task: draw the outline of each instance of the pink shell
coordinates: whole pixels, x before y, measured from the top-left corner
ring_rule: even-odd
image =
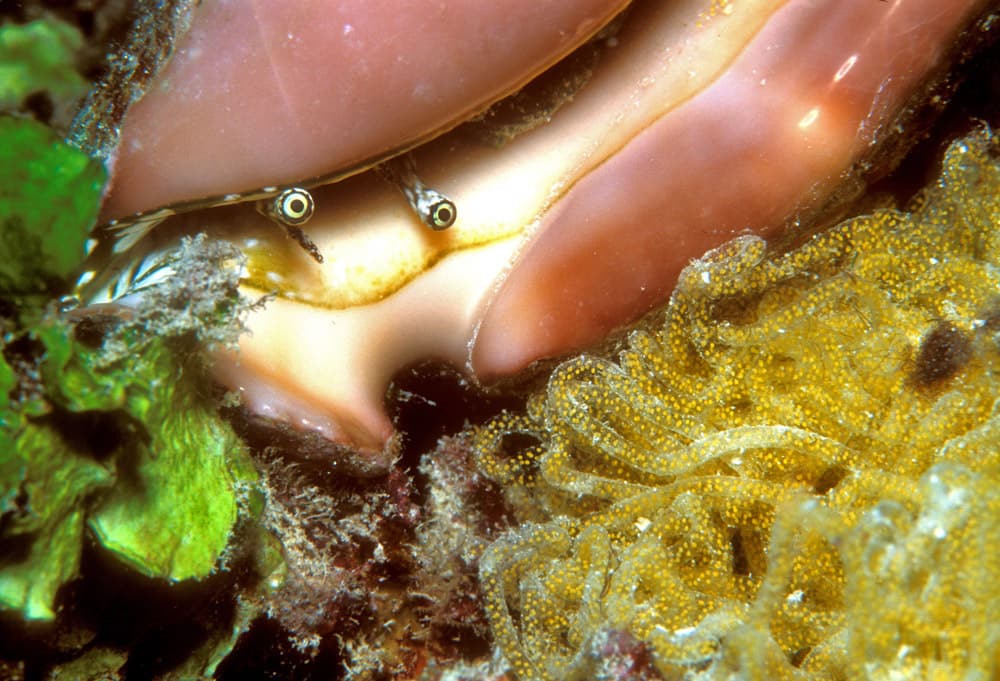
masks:
[[[109,219],[182,201],[249,190],[367,166],[372,161],[440,133],[516,89],[588,38],[627,4],[627,0],[575,0],[571,2],[540,2],[536,0],[474,0],[386,2],[367,0],[283,0],[279,2],[244,2],[237,0],[207,0],[197,9],[192,28],[153,87],[128,113],[113,170],[113,184],[102,213]]]
[[[927,76],[944,67],[955,38],[986,0],[799,0],[732,3],[735,13],[698,24],[699,12],[718,6],[706,0],[638,0],[590,82],[546,124],[496,151],[456,136],[445,136],[415,152],[422,174],[459,204],[459,223],[449,231],[430,234],[407,212],[394,188],[364,175],[324,188],[309,231],[318,240],[324,231],[352,246],[379,230],[367,258],[391,258],[405,239],[439,247],[440,260],[390,295],[354,306],[310,305],[280,297],[249,321],[253,332],[220,370],[225,381],[244,392],[246,405],[378,455],[393,432],[381,402],[393,371],[430,356],[451,362],[483,380],[509,374],[536,360],[585,347],[665,301],[685,263],[745,230],[772,235],[799,212],[818,206],[870,150]],[[243,62],[237,38],[219,37],[233,54],[219,66],[225,78],[202,87],[212,74],[191,75],[139,104],[157,103],[146,136],[128,130],[108,215],[116,215],[193,195],[233,191],[318,173],[331,152],[341,153],[365,130],[385,141],[387,130],[411,130],[382,144],[382,151],[417,140],[442,124],[423,120],[421,133],[403,122],[443,91],[454,98],[436,111],[472,111],[486,100],[462,109],[450,85],[495,91],[496,60],[512,59],[523,76],[525,62],[516,41],[540,28],[531,8],[554,3],[525,3],[517,20],[493,14],[494,4],[468,1],[454,43],[475,35],[458,64],[412,46],[413,30],[384,31],[383,50],[358,53],[352,97],[315,85],[339,72],[324,57],[313,63],[304,86],[282,93],[285,51],[297,55],[295,39],[308,25],[255,44],[262,53]],[[459,230],[507,218],[524,226],[526,234],[463,250],[454,244]],[[291,124],[298,112],[292,96],[334,101],[339,118],[301,119],[309,134]],[[350,281],[358,270],[338,270],[335,257],[320,267],[298,252],[296,272],[326,282]],[[358,0],[354,21],[336,20],[333,27],[349,36],[384,10]],[[184,95],[194,108],[201,96],[223,107],[202,121],[171,101]],[[237,233],[264,220],[246,207],[230,211]],[[371,144],[336,157],[346,167],[381,154]],[[548,36],[581,35],[577,3],[562,13],[567,27]],[[722,59],[718,37],[727,25],[742,42]],[[342,141],[315,155],[310,143],[327,135]],[[366,108],[389,95],[412,106]],[[423,87],[423,77],[441,71],[446,86]],[[503,35],[506,26],[506,53],[484,36]],[[657,99],[668,81],[682,92]],[[433,22],[419,25],[430,34],[447,24]],[[193,70],[198,57],[189,46],[186,61]],[[213,12],[230,6],[218,0]]]
[[[611,158],[580,180],[545,218],[521,253],[484,317],[473,354],[473,365],[479,375],[494,376],[515,372],[536,359],[592,345],[621,323],[637,318],[667,299],[681,269],[693,258],[742,232],[772,235],[797,213],[818,205],[885,133],[884,129],[928,75],[944,65],[958,31],[967,21],[977,1],[905,0],[862,2],[801,0],[785,3],[739,56],[713,84],[645,129]]]

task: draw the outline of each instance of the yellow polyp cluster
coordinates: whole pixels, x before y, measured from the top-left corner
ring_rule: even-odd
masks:
[[[817,679],[989,679],[1000,674],[1000,305],[1000,138],[984,127],[948,148],[940,178],[904,211],[886,209],[847,221],[788,253],[773,256],[758,237],[740,237],[686,268],[659,328],[634,330],[617,362],[583,355],[561,365],[524,415],[505,415],[478,431],[475,448],[483,469],[506,484],[524,516],[535,519],[497,541],[481,559],[481,577],[495,641],[520,680],[592,678],[600,632],[623,629],[648,646],[664,678]],[[510,441],[528,434],[538,443],[510,453]]]

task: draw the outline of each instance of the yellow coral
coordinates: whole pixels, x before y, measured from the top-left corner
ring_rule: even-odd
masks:
[[[623,628],[650,646],[665,677],[780,679],[996,678],[1000,671],[1000,271],[1000,140],[985,127],[948,148],[939,181],[913,201],[908,212],[886,209],[844,223],[784,255],[771,255],[761,239],[743,236],[690,265],[682,274],[660,329],[634,331],[617,362],[583,355],[560,366],[524,415],[505,415],[477,433],[476,451],[483,468],[538,504],[543,522],[527,524],[493,544],[481,560],[481,575],[496,642],[520,679],[588,678],[593,668],[588,646],[601,631]],[[512,433],[532,434],[539,443],[512,456],[501,454],[501,442]]]

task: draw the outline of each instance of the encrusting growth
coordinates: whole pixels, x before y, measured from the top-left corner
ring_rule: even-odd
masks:
[[[772,255],[759,237],[739,237],[685,269],[659,328],[633,330],[617,362],[583,355],[561,365],[524,415],[505,414],[478,432],[475,447],[483,470],[508,485],[508,493],[533,520],[495,542],[481,559],[481,576],[495,641],[520,680],[590,678],[594,671],[593,640],[612,631],[626,631],[649,647],[663,677],[775,679],[993,678],[1000,666],[1000,448],[1000,138],[985,127],[950,145],[939,180],[913,200],[907,211],[884,209],[843,223],[785,254]],[[538,443],[509,455],[503,446],[512,435],[533,435]]]

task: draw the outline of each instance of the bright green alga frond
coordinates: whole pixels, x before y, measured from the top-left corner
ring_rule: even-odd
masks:
[[[242,488],[250,486],[256,478],[242,445],[228,425],[219,419],[214,405],[195,393],[187,381],[159,365],[149,372],[156,380],[129,392],[126,411],[145,425],[152,438],[147,446],[138,442],[137,473],[145,488],[139,491],[120,484],[90,519],[91,526],[105,547],[117,553],[139,570],[149,575],[175,580],[204,576],[213,570],[226,547],[237,519]],[[151,354],[165,353],[163,348],[151,348]],[[164,355],[160,363],[171,359]]]
[[[102,545],[137,570],[152,577],[174,580],[205,577],[220,565],[240,514],[252,515],[259,504],[255,492],[256,473],[241,442],[218,416],[201,370],[186,366],[169,341],[127,330],[122,337],[130,352],[108,353],[80,342],[67,323],[48,320],[32,330],[33,338],[46,349],[38,368],[46,407],[43,413],[24,414],[15,402],[0,412],[6,425],[0,432],[0,514],[0,543],[4,548],[0,571],[0,604],[30,619],[52,619],[57,589],[76,575],[85,531],[89,526]],[[124,433],[112,453],[93,453],[88,443],[64,435],[66,415],[74,413],[100,419]],[[11,384],[0,371],[1,388]]]
[[[88,521],[102,543],[146,575],[176,580],[203,576],[212,571],[226,546],[238,514],[241,491],[256,478],[243,447],[231,429],[217,417],[215,403],[198,390],[205,388],[178,360],[162,340],[134,335],[126,339],[133,351],[116,357],[110,364],[100,350],[90,350],[71,340],[67,345],[62,326],[54,325],[37,331],[51,349],[41,371],[57,403],[71,411],[120,409],[145,427],[148,438],[131,438],[128,455],[119,457],[120,465],[132,466]],[[141,485],[127,484],[127,476],[141,481]]]
[[[51,428],[29,424],[17,436],[4,443],[5,449],[0,454],[0,483],[6,493],[0,500],[0,510],[5,521],[0,539],[5,553],[0,566],[0,605],[20,611],[27,619],[51,619],[55,616],[52,608],[58,587],[76,575],[83,538],[87,497],[112,484],[113,473],[98,462],[78,454]]]
[[[16,107],[29,95],[36,92],[45,92],[55,99],[77,100],[87,92],[88,84],[75,68],[76,56],[83,46],[83,37],[75,27],[47,17],[24,24],[11,23],[0,26],[0,109],[8,110]]]
[[[33,121],[0,116],[0,254],[0,292],[26,293],[44,290],[47,279],[68,277],[84,257],[84,246],[88,233],[96,218],[105,172],[101,164],[61,141],[51,130]]]

